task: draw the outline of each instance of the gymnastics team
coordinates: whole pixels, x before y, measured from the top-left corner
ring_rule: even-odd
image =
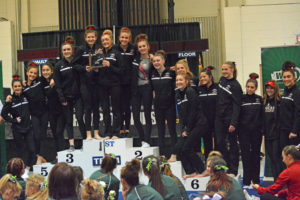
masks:
[[[202,139],[204,143],[204,154],[208,159],[208,153],[214,149],[221,152],[228,168],[227,173],[237,176],[239,161],[239,142],[243,165],[243,184],[249,186],[252,182],[259,185],[260,161],[261,140],[264,135],[266,152],[270,159],[273,176],[276,180],[284,169],[280,154],[286,146],[300,144],[300,91],[297,87],[295,65],[292,61],[287,61],[282,64],[282,77],[285,87],[282,95],[276,82],[272,79],[265,84],[263,98],[255,93],[258,88],[257,74],[251,72],[245,86],[246,90],[244,95],[240,84],[237,80],[237,68],[235,62],[225,62],[221,67],[222,75],[219,81],[215,82],[212,73],[214,67],[208,66],[199,72],[200,81],[191,71],[185,59],[179,60],[174,67],[166,66],[166,57],[163,50],[150,54],[150,46],[147,34],[139,34],[132,45],[132,33],[126,26],[120,29],[118,44],[114,45],[112,32],[106,29],[100,37],[95,25],[86,26],[84,37],[85,44],[76,49],[74,39],[69,35],[61,46],[61,58],[55,65],[49,62],[42,65],[39,77],[39,66],[32,61],[27,64],[26,81],[15,75],[12,81],[13,94],[7,97],[0,116],[12,124],[12,132],[17,145],[18,156],[24,160],[26,167],[45,162],[45,140],[49,121],[54,138],[56,150],[60,151],[65,149],[63,132],[66,128],[69,142],[69,151],[75,151],[73,123],[74,110],[81,135],[84,139],[114,139],[131,136],[129,131],[131,112],[142,147],[146,148],[151,146],[151,132],[152,128],[151,111],[153,102],[158,134],[158,144],[160,148],[160,154],[164,155],[166,123],[174,146],[169,162],[173,162],[180,158],[187,175],[192,176],[202,173],[206,169],[199,155]],[[135,176],[136,163],[134,162],[125,166],[120,177],[129,189],[128,195],[135,195],[131,189],[149,190],[139,186]],[[150,179],[154,177],[153,171],[157,171],[154,166],[159,166],[157,159],[151,157],[150,172],[148,164],[143,162],[143,170]],[[161,196],[166,196],[159,185],[165,182],[155,178],[155,188]],[[103,113],[104,131],[100,134],[100,107]],[[144,129],[141,122],[141,111],[143,111],[146,124]],[[179,119],[179,132],[176,132],[176,113]],[[109,169],[105,169],[100,173],[107,173],[113,171],[111,166]],[[24,152],[31,156],[25,158]]]

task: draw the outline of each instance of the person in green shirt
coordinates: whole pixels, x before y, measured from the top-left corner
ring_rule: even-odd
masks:
[[[107,154],[102,160],[101,165],[101,169],[94,172],[90,177],[91,180],[95,180],[99,182],[101,181],[105,182],[106,186],[104,192],[105,190],[105,198],[106,200],[108,196],[110,191],[115,191],[116,194],[115,199],[117,200],[120,186],[120,181],[114,174],[113,176],[113,171],[117,166],[117,160],[114,154]]]
[[[148,185],[152,187],[154,189],[166,200],[182,199],[181,196],[180,191],[177,185],[173,179],[160,173],[160,164],[158,159],[154,156],[145,156],[142,162],[142,166],[144,174],[149,178],[149,182]]]
[[[17,182],[21,185],[22,189],[22,191],[19,200],[21,200],[25,199],[25,193],[26,183],[22,176],[24,174],[25,170],[25,165],[22,159],[18,158],[13,158],[9,160],[6,166],[6,172],[7,174],[11,174],[16,177]]]
[[[162,196],[154,189],[152,187],[141,184],[139,184],[139,180],[140,162],[138,159],[134,159],[130,162],[126,163],[125,167],[122,168],[121,173],[122,194],[124,200],[163,200]]]
[[[177,185],[178,189],[180,190],[181,198],[183,200],[187,200],[189,199],[187,195],[187,193],[184,186],[178,177],[175,176],[172,172],[170,165],[164,155],[160,157],[161,168],[161,172],[165,175],[171,177]]]
[[[227,164],[226,163],[224,159],[220,158],[211,163],[211,173],[212,175],[207,185],[207,192],[210,193],[224,192],[227,200],[246,200],[241,185],[232,177],[227,175],[226,171],[228,170]]]

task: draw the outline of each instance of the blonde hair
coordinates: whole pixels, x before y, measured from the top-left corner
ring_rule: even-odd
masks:
[[[84,184],[81,193],[81,199],[84,200],[104,200],[104,191],[100,186],[100,185],[97,181],[88,179],[89,178],[85,178],[84,180]]]
[[[129,34],[130,39],[132,36],[131,30],[127,27],[122,27],[120,30],[119,35],[121,35],[121,33],[125,33]]]
[[[44,177],[41,175],[37,174],[33,174],[31,175],[30,175],[26,182],[26,188],[32,188],[37,192],[33,194],[32,195],[27,197],[27,199],[44,200],[46,200],[48,197],[48,185],[44,182],[46,181]]]
[[[177,75],[178,71],[177,73],[177,66],[178,64],[182,64],[185,68],[186,69],[186,73],[189,77],[189,79],[193,78],[194,76],[192,72],[191,72],[189,67],[188,64],[187,60],[186,59],[182,59],[178,61],[177,61],[175,65],[175,70]]]
[[[109,39],[113,39],[113,35],[111,30],[107,29],[105,30],[104,30],[101,37],[105,36],[103,35],[107,35],[111,38]]]
[[[221,153],[222,152],[216,151],[212,151],[208,154],[208,158],[206,159],[208,159],[213,156],[219,156],[217,157],[222,158],[223,157]]]
[[[16,178],[13,177],[12,174],[7,174],[3,176],[0,180],[0,194],[6,193],[4,192],[9,189],[10,189],[14,192],[21,192],[22,190],[22,189],[21,185],[17,182]]]

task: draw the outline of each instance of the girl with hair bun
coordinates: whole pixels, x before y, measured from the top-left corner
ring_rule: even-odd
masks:
[[[27,200],[47,200],[48,198],[48,183],[46,179],[42,176],[38,174],[33,174],[31,175],[30,175],[26,182],[26,194]]]
[[[280,135],[280,126],[279,117],[280,109],[281,95],[280,90],[278,85],[275,80],[270,80],[265,84],[264,105],[264,120],[263,118],[264,128],[263,133],[265,137],[265,144],[266,152],[270,158],[271,164],[271,169],[275,181],[281,172],[283,168],[280,153],[280,143],[279,139]]]
[[[282,79],[285,86],[280,107],[280,146],[282,150],[286,145],[292,144],[296,144],[300,143],[300,91],[297,86],[297,82],[295,70],[296,66],[293,62],[289,61],[285,61],[282,66]]]
[[[73,120],[73,113],[75,108],[75,116],[77,120],[79,127],[80,132],[82,137],[85,138],[86,133],[85,129],[85,125],[83,119],[83,109],[82,100],[80,96],[80,92],[79,73],[84,73],[86,69],[75,61],[78,59],[74,59],[74,48],[73,44],[74,42],[73,37],[67,35],[65,42],[61,46],[62,57],[60,61],[56,64],[54,72],[54,79],[59,100],[62,107],[62,111],[64,118],[69,141],[69,151],[74,151],[75,149],[74,139]]]
[[[5,174],[0,180],[0,199],[3,200],[12,200],[19,199],[22,189],[21,185],[17,182],[16,177],[11,175],[12,174]]]
[[[24,160],[25,164],[28,169],[37,162],[41,162],[40,157],[36,154],[34,136],[33,136],[30,111],[29,107],[29,103],[27,99],[23,93],[23,88],[21,78],[17,75],[13,76],[12,84],[13,94],[8,96],[5,103],[3,108],[1,114],[6,121],[12,124],[12,132],[17,146],[16,150],[17,152],[17,156]],[[25,160],[25,153],[29,155],[27,157]],[[25,144],[28,146],[25,148]]]
[[[142,143],[142,147],[150,147],[150,141],[152,126],[151,114],[153,94],[151,84],[150,82],[153,69],[150,56],[150,46],[148,40],[148,36],[145,34],[139,34],[136,38],[136,43],[138,52],[135,58],[132,63],[132,76],[131,80],[132,102],[132,109],[134,121],[134,125],[139,135],[141,143]],[[143,104],[145,120],[146,122],[145,130],[144,130],[140,120],[141,108],[142,103]]]
[[[260,198],[262,200],[296,200],[300,199],[300,189],[299,191],[300,185],[300,144],[296,145],[290,145],[285,147],[282,152],[283,161],[287,168],[283,171],[282,171],[277,179],[274,184],[268,187],[262,187],[257,184],[252,184],[253,188],[258,191],[256,192],[261,195]],[[284,189],[282,188],[287,187]]]
[[[257,89],[258,85],[257,79],[259,76],[255,73],[251,73],[246,83],[246,93],[242,97],[242,101],[240,115],[240,121],[238,131],[239,140],[240,144],[243,166],[243,184],[246,186],[250,186],[251,182],[258,183],[260,182],[260,153],[262,138],[264,109],[262,97],[256,94],[255,93]]]
[[[122,194],[124,200],[163,200],[162,196],[154,189],[150,186],[147,186],[139,183],[139,173],[141,166],[140,162],[138,159],[134,159],[130,162],[127,162],[125,166],[125,167],[122,168],[121,173]]]
[[[207,67],[200,71],[200,80],[198,90],[198,92],[200,103],[204,109],[203,110],[206,117],[208,121],[208,132],[203,136],[204,142],[204,146],[205,156],[207,159],[209,151],[212,151],[213,147],[212,139],[214,131],[214,127],[216,110],[217,88],[217,84],[214,83],[214,79],[212,74],[212,70],[214,70],[214,66],[207,66]]]
[[[160,163],[158,159],[154,156],[147,156],[143,158],[142,164],[142,168],[144,173],[149,179],[149,180],[148,186],[150,186],[154,189],[166,200],[181,199],[181,196],[180,191],[177,185],[173,179],[160,173]]]
[[[100,85],[99,94],[101,97],[101,105],[103,112],[103,116],[105,127],[104,133],[105,139],[116,139],[120,136],[121,116],[121,102],[120,95],[121,91],[120,84],[120,78],[123,72],[123,67],[120,53],[113,47],[113,36],[111,30],[108,29],[103,31],[101,38],[101,43],[103,48],[101,52],[97,56],[95,63],[96,65],[100,65],[99,72],[97,78],[97,83]],[[112,108],[113,119],[113,123],[111,125],[110,104]]]
[[[99,127],[100,119],[99,108],[100,98],[98,90],[99,90],[99,86],[96,82],[96,74],[97,74],[96,70],[91,70],[90,68],[94,66],[97,55],[101,45],[97,43],[98,35],[97,29],[94,25],[90,25],[85,28],[84,38],[85,44],[81,46],[76,51],[76,57],[78,57],[78,62],[84,67],[88,68],[90,70],[79,74],[80,80],[80,91],[84,109],[85,126],[86,130],[87,140],[92,140],[92,114],[93,116],[93,121],[94,139],[102,139],[99,135]]]
[[[235,62],[226,61],[222,66],[222,76],[219,81],[218,86],[217,92],[218,94],[216,104],[215,134],[215,142],[216,150],[220,151],[229,165],[229,172],[237,176],[239,161],[239,154],[237,142],[237,132],[236,130],[238,126],[239,118],[242,96],[242,91],[241,87],[239,83],[236,79],[237,74],[237,70]]]
[[[90,177],[91,180],[95,180],[98,182],[102,181],[105,182],[106,186],[104,190],[105,194],[105,198],[106,200],[109,195],[109,193],[111,190],[116,192],[116,199],[118,199],[118,194],[120,185],[120,181],[113,173],[114,170],[117,166],[117,159],[114,154],[107,154],[102,160],[101,165],[101,169],[94,172]]]
[[[115,47],[116,50],[120,52],[123,64],[123,68],[124,70],[122,76],[120,77],[121,87],[121,96],[122,100],[121,109],[121,126],[120,135],[124,137],[128,137],[130,124],[131,114],[130,106],[131,94],[131,80],[132,62],[135,56],[136,52],[135,47],[131,44],[132,36],[131,30],[127,27],[123,27],[120,29],[119,38],[119,42]]]
[[[91,180],[87,178],[85,178],[84,181],[84,183],[81,190],[81,196],[80,196],[82,200],[103,200],[108,198],[104,198],[104,191],[99,182],[94,180]]]

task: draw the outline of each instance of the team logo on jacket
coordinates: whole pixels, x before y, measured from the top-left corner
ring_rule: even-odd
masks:
[[[112,58],[116,57],[115,56],[115,54],[113,53],[109,56]]]
[[[165,75],[166,77],[170,77],[170,73],[168,72],[166,72]]]
[[[226,88],[227,89],[229,90],[231,87],[230,85],[227,85]]]
[[[294,93],[291,93],[287,96],[290,98],[292,98],[293,94]]]
[[[217,94],[217,89],[213,89],[212,92],[213,94]]]
[[[256,103],[260,103],[260,99],[258,98],[256,98]]]
[[[273,113],[275,110],[275,106],[271,106],[270,103],[268,103],[265,108],[265,112],[268,113]]]

